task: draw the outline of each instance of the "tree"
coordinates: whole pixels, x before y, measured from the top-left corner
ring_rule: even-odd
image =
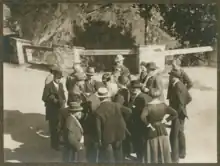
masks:
[[[161,27],[173,36],[175,36],[180,39],[183,46],[185,41],[189,41],[189,46],[198,46],[211,45],[215,43],[217,38],[217,5],[213,3],[214,4],[192,4],[164,5],[159,5],[160,12],[164,19]]]

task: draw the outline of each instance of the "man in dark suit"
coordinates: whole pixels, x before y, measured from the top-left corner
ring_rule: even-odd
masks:
[[[60,69],[58,69],[53,72],[54,76],[54,78],[52,82],[46,85],[45,86],[42,97],[43,102],[44,101],[46,108],[46,120],[50,121],[49,122],[49,126],[51,137],[51,147],[54,149],[59,150],[59,135],[57,129],[60,110],[62,108],[65,106],[65,101],[66,101],[65,97],[64,90],[62,83],[60,83],[60,81],[62,77],[62,73]]]
[[[146,65],[147,67],[147,77],[146,77],[144,82],[143,85],[142,90],[143,92],[148,94],[151,89],[154,88],[158,89],[159,90],[161,95],[159,97],[160,100],[163,101],[164,101],[164,95],[163,91],[164,89],[162,79],[160,75],[159,76],[158,68],[154,62],[150,62]]]
[[[172,120],[170,136],[171,148],[172,151],[171,156],[174,163],[178,163],[179,162],[179,158],[185,158],[186,152],[186,147],[184,130],[184,126],[185,118],[188,118],[186,110],[186,106],[192,99],[185,85],[180,81],[181,77],[181,72],[177,71],[173,71],[169,73],[171,78],[171,85],[172,85],[170,89],[170,97],[169,101],[172,108],[176,110],[178,114],[178,118],[173,121]]]
[[[60,131],[62,131],[63,141],[64,139],[63,157],[63,161],[66,162],[85,162],[86,160],[85,154],[84,139],[84,131],[80,121],[84,115],[83,115],[82,111],[83,109],[80,104],[79,100],[74,97],[76,96],[72,96],[77,100],[70,102],[68,107],[63,109],[62,110],[62,115],[60,119]]]
[[[172,62],[172,70],[170,71],[179,71],[181,76],[180,79],[181,82],[185,85],[188,90],[192,88],[193,84],[191,80],[185,71],[180,67],[181,65],[181,61],[178,59],[174,59]],[[169,79],[168,88],[167,97],[168,101],[170,98],[170,90],[172,86],[172,84],[170,78]]]
[[[143,122],[141,120],[141,114],[144,108],[152,99],[150,96],[140,91],[142,86],[139,80],[133,80],[130,85],[131,91],[130,107],[132,108],[132,130],[131,130],[133,146],[137,156],[137,162],[142,162],[143,160],[143,134],[145,130],[145,126]]]
[[[103,162],[123,162],[122,146],[122,142],[125,138],[126,132],[126,125],[125,121],[129,118],[131,114],[131,110],[117,103],[112,102],[110,101],[108,92],[107,88],[99,88],[97,95],[100,98],[101,102],[100,106],[99,106],[95,112],[96,120],[97,131],[98,141],[100,146],[103,151],[102,152],[103,157],[102,155]]]
[[[118,77],[118,85],[120,89],[119,90],[114,99],[114,102],[118,103],[126,107],[130,106],[129,105],[130,97],[130,92],[127,86],[129,82],[129,78],[123,75]],[[124,141],[123,142],[123,152],[124,156],[129,158],[133,148],[132,146],[131,135],[131,125],[130,118],[127,122],[126,120],[126,124],[128,132],[126,133],[126,137]]]
[[[89,67],[87,70],[86,75],[87,75],[87,79],[85,81],[85,93],[89,94],[87,95],[94,94],[97,90],[99,85],[103,83],[97,81],[93,79],[93,77],[95,74],[95,69],[93,67]]]
[[[120,68],[121,75],[125,75],[126,76],[130,79],[131,79],[131,77],[129,69],[125,66],[124,66],[123,62],[124,64],[124,57],[121,55],[117,55],[115,59],[115,64],[116,62],[115,68]]]

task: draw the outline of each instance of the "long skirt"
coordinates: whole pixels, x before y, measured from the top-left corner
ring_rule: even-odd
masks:
[[[168,136],[160,136],[155,138],[147,140],[146,140],[145,144],[144,155],[144,162],[147,163],[172,163],[171,156],[169,141]]]

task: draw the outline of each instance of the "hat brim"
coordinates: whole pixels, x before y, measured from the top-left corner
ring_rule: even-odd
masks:
[[[95,95],[99,98],[109,98],[110,96],[110,94],[105,95],[103,96],[102,94],[102,96],[97,93],[99,92],[96,92]]]
[[[80,112],[84,109],[81,107],[77,108],[69,108],[69,111],[74,112]]]
[[[94,73],[86,73],[86,75],[90,76],[94,76],[96,74]]]

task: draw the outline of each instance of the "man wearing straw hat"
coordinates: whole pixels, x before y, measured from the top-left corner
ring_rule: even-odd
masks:
[[[69,106],[66,108],[62,110],[62,115],[60,121],[60,130],[62,131],[63,141],[64,139],[63,157],[63,161],[66,162],[85,162],[86,160],[85,156],[84,139],[84,134],[83,136],[84,131],[80,121],[83,117],[84,116],[82,112],[83,109],[80,104],[80,100],[76,96],[72,96],[73,101],[69,102]]]
[[[126,125],[125,121],[129,118],[131,114],[131,110],[117,103],[112,102],[109,100],[109,96],[107,88],[99,88],[97,93],[96,95],[100,98],[101,102],[100,106],[99,106],[95,112],[97,131],[98,143],[102,150],[102,154],[101,159],[104,162],[123,162],[122,146],[122,142],[125,138],[126,130]]]
[[[124,75],[129,77],[130,79],[130,72],[128,68],[124,66],[123,62],[124,64],[124,57],[123,56],[119,54],[119,55],[116,56],[115,60],[116,66],[114,67],[119,67],[121,70],[121,75]]]
[[[46,108],[46,120],[50,121],[49,122],[49,126],[51,138],[51,147],[56,150],[59,150],[59,135],[57,130],[58,122],[59,124],[59,119],[60,109],[64,107],[65,106],[65,102],[66,100],[64,91],[63,84],[60,82],[62,77],[63,77],[62,72],[59,68],[55,68],[53,74],[54,76],[53,81],[46,85],[45,85],[42,97],[43,102],[44,101]]]

